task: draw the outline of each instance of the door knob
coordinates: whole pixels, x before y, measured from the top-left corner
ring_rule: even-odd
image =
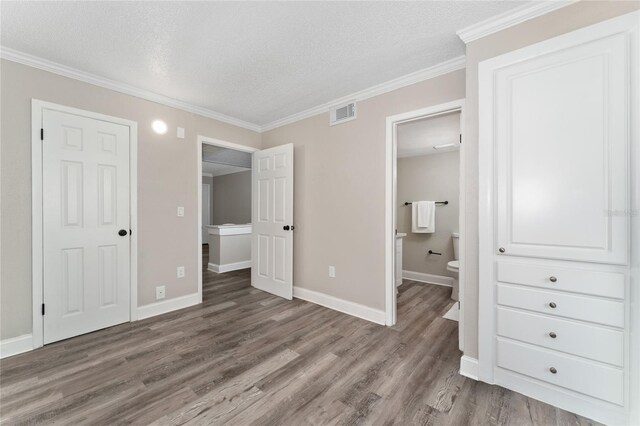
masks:
[[[557,282],[557,278],[554,276],[552,276],[549,278],[550,282],[554,282],[553,283]]]
[[[291,230],[292,232],[295,228],[292,224],[290,228]]]
[[[283,230],[287,231],[290,230],[290,226],[289,225],[285,225],[284,227],[283,225]]]
[[[554,332],[550,332],[549,335],[550,337],[555,339],[557,336],[558,335]]]
[[[557,369],[554,367],[550,367],[549,370],[552,374],[556,374],[557,373]]]
[[[126,236],[127,235],[127,231],[125,229],[121,229],[118,233],[118,235],[122,236]]]
[[[550,302],[549,305],[549,307],[554,308],[558,307],[557,306],[555,302]]]
[[[500,247],[498,251],[501,253],[505,253],[505,249],[502,247]]]

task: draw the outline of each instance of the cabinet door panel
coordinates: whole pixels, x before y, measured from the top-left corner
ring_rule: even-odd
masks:
[[[626,41],[624,35],[614,35],[566,49],[516,62],[496,72],[495,137],[497,160],[497,234],[499,247],[505,248],[505,255],[511,255],[622,264],[627,262],[628,219],[624,213],[628,207],[628,100],[629,86],[624,64],[626,60]]]

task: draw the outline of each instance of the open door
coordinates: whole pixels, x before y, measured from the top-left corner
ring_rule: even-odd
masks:
[[[287,144],[253,153],[252,182],[252,286],[289,300],[293,299],[293,232],[294,228],[293,215],[293,144]]]

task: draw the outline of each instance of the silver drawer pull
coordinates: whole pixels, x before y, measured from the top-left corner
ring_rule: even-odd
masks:
[[[553,283],[557,282],[557,278],[554,276],[552,276],[549,278],[550,282],[554,282]]]
[[[554,332],[550,332],[549,335],[551,338],[555,339],[557,336],[558,335]]]
[[[550,302],[549,305],[550,308],[554,308],[554,310],[557,306],[555,302]]]
[[[557,373],[557,369],[554,367],[550,367],[549,370],[552,374],[556,374]]]

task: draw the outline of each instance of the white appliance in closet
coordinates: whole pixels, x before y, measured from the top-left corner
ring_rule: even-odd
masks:
[[[479,378],[596,420],[611,423],[629,423],[637,416],[639,367],[638,338],[638,261],[638,218],[629,213],[638,207],[638,128],[639,112],[638,25],[640,13],[636,12],[582,29],[482,62],[479,66],[480,144],[480,260]]]

